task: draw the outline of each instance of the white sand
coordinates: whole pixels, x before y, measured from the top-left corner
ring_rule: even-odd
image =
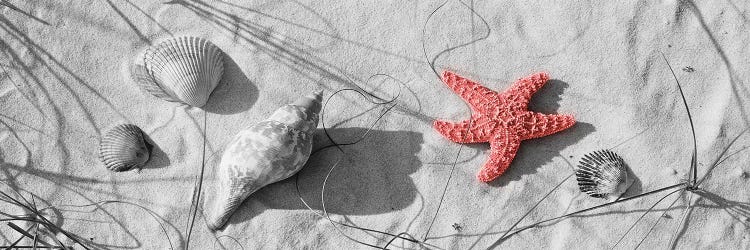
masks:
[[[34,193],[37,207],[56,206],[49,216],[56,224],[101,248],[169,249],[170,244],[158,223],[145,209],[120,203],[71,209],[62,205],[84,205],[107,200],[122,200],[137,204],[158,215],[174,248],[186,248],[186,232],[193,187],[201,166],[204,111],[162,101],[139,90],[126,74],[132,59],[146,47],[171,36],[187,35],[207,37],[228,55],[226,75],[207,106],[206,196],[210,196],[214,173],[224,146],[239,130],[266,117],[278,107],[316,89],[325,89],[327,98],[334,90],[358,86],[389,98],[400,92],[396,81],[381,77],[366,81],[373,74],[387,74],[405,82],[397,107],[383,118],[362,143],[344,148],[347,153],[328,181],[325,199],[331,219],[396,234],[405,231],[421,240],[426,235],[460,145],[447,141],[431,129],[432,119],[460,120],[469,117],[469,108],[434,76],[422,52],[422,38],[430,59],[443,50],[484,36],[488,28],[459,1],[450,1],[423,26],[428,16],[441,3],[412,1],[331,3],[284,1],[177,1],[177,5],[144,0],[50,1],[7,1],[18,9],[0,6],[0,59],[1,149],[3,192],[15,188]],[[491,31],[486,39],[441,55],[435,65],[438,70],[452,69],[495,90],[503,90],[514,80],[536,71],[547,71],[554,79],[533,98],[530,109],[543,113],[573,113],[580,123],[565,132],[524,142],[508,172],[490,185],[477,182],[475,175],[487,155],[488,145],[463,147],[438,216],[428,234],[427,245],[452,249],[491,247],[507,229],[572,172],[572,166],[584,153],[609,147],[626,159],[638,180],[630,195],[672,185],[687,178],[692,148],[689,123],[677,87],[659,52],[667,56],[682,84],[696,125],[699,177],[703,175],[734,137],[749,125],[750,34],[748,30],[750,5],[740,0],[715,2],[645,1],[623,6],[592,1],[574,4],[480,1],[467,2],[485,19]],[[199,215],[189,243],[191,249],[243,248],[361,248],[339,233],[383,247],[391,237],[348,229],[338,230],[299,202],[293,179],[268,186],[250,197],[231,219],[226,229],[212,234]],[[747,150],[724,160],[700,187],[708,193],[683,195],[641,244],[642,249],[667,248],[689,197],[694,205],[676,243],[677,248],[747,249],[750,245],[750,183]],[[501,248],[601,249],[611,247],[658,198],[660,194],[597,210],[519,233],[501,244]],[[140,125],[158,147],[143,172],[111,173],[98,160],[98,136],[119,122]],[[350,91],[331,98],[324,121],[338,141],[356,140],[382,111]],[[573,177],[548,196],[519,226],[603,203],[580,193]],[[340,154],[331,149],[314,155],[298,177],[301,193],[314,209],[321,210],[320,193],[323,177]],[[633,249],[677,195],[665,199],[626,235],[617,248]],[[4,246],[21,236],[3,223],[0,228]],[[750,136],[744,135],[727,151],[728,155],[748,146]],[[0,202],[0,211],[21,214],[22,209]],[[416,244],[395,240],[390,247],[419,248]],[[316,147],[327,144],[319,132]],[[59,235],[67,245],[73,242]]]

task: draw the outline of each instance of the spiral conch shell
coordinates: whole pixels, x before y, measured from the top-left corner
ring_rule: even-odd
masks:
[[[208,210],[207,219],[209,227],[214,230],[221,228],[244,200],[250,195],[266,185],[288,178],[299,171],[307,161],[312,149],[313,133],[317,126],[321,107],[321,92],[316,92],[280,108],[268,118],[239,132],[228,145],[221,159],[217,172],[217,186],[213,204],[207,204]]]
[[[219,83],[224,71],[223,51],[206,39],[195,37],[177,37],[165,41],[146,50],[141,62],[137,62],[132,73],[135,80],[146,92],[165,100],[183,103],[195,107],[201,107],[206,104],[210,95]]]
[[[100,145],[100,159],[104,164],[107,169],[117,172],[126,171],[135,168],[142,168],[149,159],[150,155],[150,149],[143,136],[142,130],[135,125],[129,124],[120,124],[109,131],[101,138]]]
[[[604,198],[610,201],[614,201],[627,191],[627,190],[634,182],[634,178],[628,174],[624,161],[620,156],[609,150],[600,150],[584,155],[576,169],[576,175],[580,190],[596,198]]]

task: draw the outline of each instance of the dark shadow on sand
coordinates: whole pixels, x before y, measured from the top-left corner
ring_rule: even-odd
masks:
[[[557,113],[560,106],[559,102],[562,100],[562,96],[564,92],[570,85],[566,82],[556,79],[550,79],[546,84],[533,95],[528,107],[531,111],[548,114],[552,114]],[[571,113],[575,114],[575,111],[565,111],[562,113]]]
[[[750,202],[746,201],[738,201],[730,200],[710,192],[703,190],[699,190],[695,193],[715,204],[713,206],[707,205],[704,207],[711,208],[716,208],[724,210],[728,214],[735,220],[741,224],[745,226],[745,228],[750,229]]]
[[[345,152],[340,163],[335,169],[326,183],[325,196],[325,205],[328,213],[343,215],[367,215],[388,213],[408,207],[417,199],[416,187],[410,175],[417,171],[422,164],[417,156],[424,141],[421,133],[406,131],[393,131],[371,130],[365,139],[355,145],[343,146]],[[265,187],[250,196],[229,220],[228,225],[251,220],[259,214],[268,209],[307,210],[299,198],[295,186],[295,179],[297,175],[293,177]],[[322,183],[329,170],[342,154],[334,146],[313,154],[307,164],[298,174],[300,195],[315,211],[321,211],[322,207],[320,202]],[[329,134],[339,143],[355,141],[366,132],[367,128],[340,128],[338,129],[328,129]],[[315,135],[314,151],[331,143],[320,128]]]
[[[209,99],[203,109],[208,112],[222,114],[233,114],[242,112],[248,110],[257,100],[259,95],[258,90],[254,83],[250,81],[240,67],[230,56],[225,53],[224,62],[224,72],[219,84],[211,94]]]
[[[490,186],[497,187],[503,187],[512,181],[519,180],[522,176],[536,173],[538,168],[548,163],[552,162],[553,158],[561,155],[560,151],[576,143],[586,136],[594,132],[595,129],[593,125],[579,121],[572,127],[554,134],[540,138],[523,141],[514,159],[506,173],[497,179],[489,183]],[[538,92],[534,94],[529,104],[529,110],[546,114],[556,114],[560,106],[559,102],[564,91],[570,85],[563,81],[555,79],[550,79]],[[471,146],[489,150],[489,144],[482,144]],[[567,110],[560,113],[570,113],[575,114],[575,110],[567,111]],[[565,168],[565,173],[571,170]]]
[[[145,141],[149,150],[150,154],[149,160],[148,160],[143,168],[146,169],[153,169],[164,168],[170,166],[171,162],[166,154],[157,143],[155,143],[151,137],[145,133],[143,133]]]
[[[639,177],[633,172],[631,167],[626,163],[625,165],[628,173],[629,178],[630,177],[634,179],[633,183],[626,191],[622,196],[623,198],[628,197],[634,196],[642,193],[643,192],[643,188],[642,183]]]

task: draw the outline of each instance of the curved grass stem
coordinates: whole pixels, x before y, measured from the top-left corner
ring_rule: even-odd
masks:
[[[640,198],[658,193],[667,190],[679,187],[683,187],[687,185],[687,183],[680,183],[673,185],[651,191],[633,196],[615,201],[592,207],[580,210],[566,214],[556,217],[544,220],[524,227],[514,232],[509,234],[504,238],[498,240],[504,240],[512,236],[528,229],[533,228],[544,223],[561,219],[569,217],[575,215],[598,209],[610,206],[616,204]]]

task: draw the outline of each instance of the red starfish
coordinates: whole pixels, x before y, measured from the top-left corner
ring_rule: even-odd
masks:
[[[518,80],[508,89],[500,94],[468,79],[463,78],[452,72],[443,71],[443,81],[456,93],[470,105],[472,112],[471,119],[458,123],[452,123],[439,120],[434,121],[434,128],[445,137],[456,143],[478,143],[489,142],[491,147],[489,159],[478,174],[478,179],[483,182],[489,182],[502,175],[509,166],[515,156],[521,141],[546,136],[564,130],[574,125],[575,121],[572,115],[545,114],[528,111],[528,103],[533,94],[543,86],[549,78],[548,73],[536,73]]]

